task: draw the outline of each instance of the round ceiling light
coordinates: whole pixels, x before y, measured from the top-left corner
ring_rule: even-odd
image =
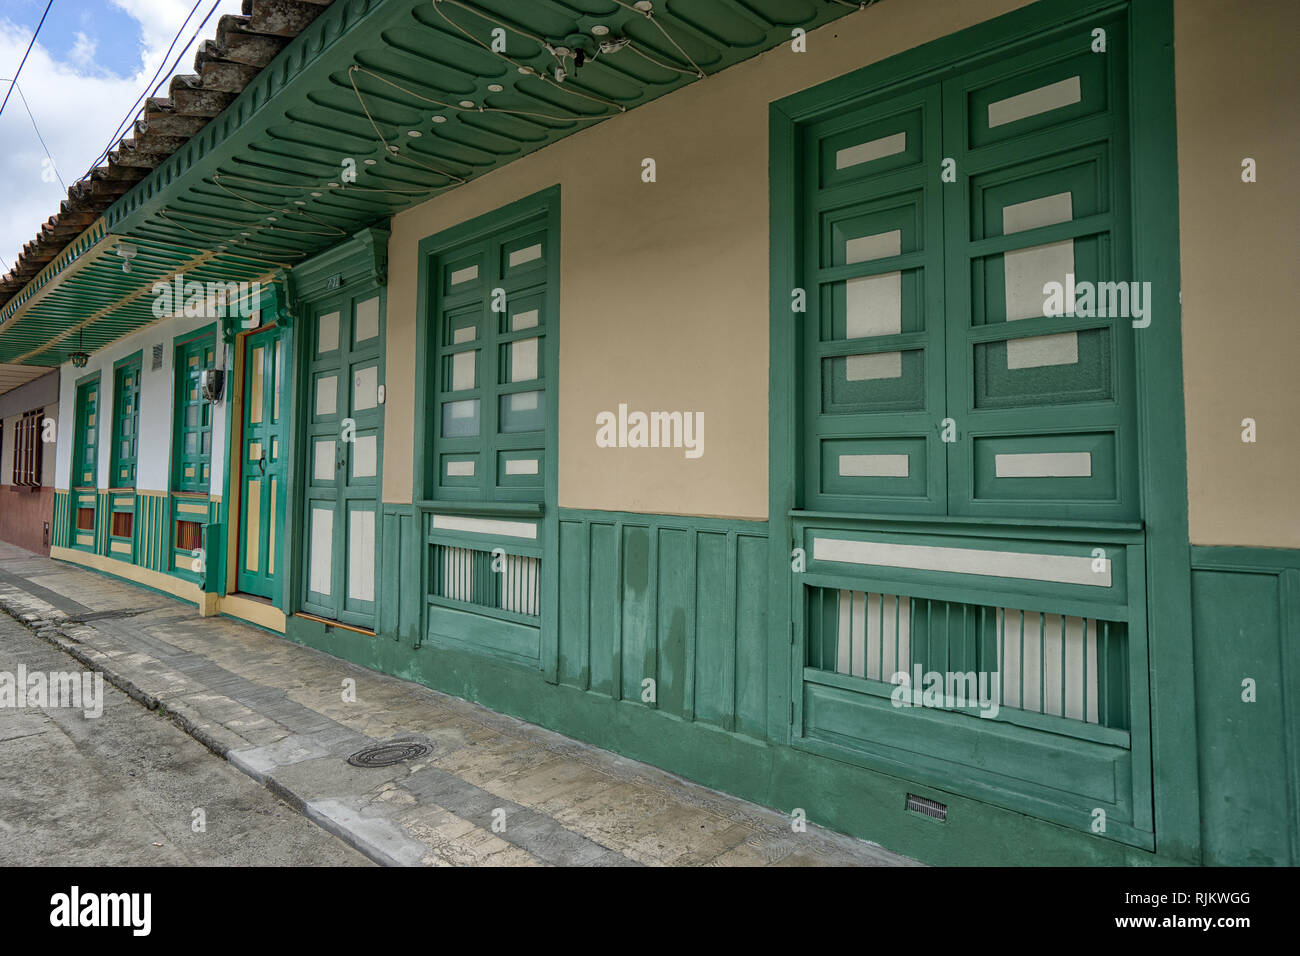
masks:
[[[606,36],[610,33],[608,26],[601,24],[591,26],[591,33],[596,36]]]

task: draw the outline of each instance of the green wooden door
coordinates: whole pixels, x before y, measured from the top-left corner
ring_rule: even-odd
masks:
[[[311,315],[308,339],[310,375],[306,405],[303,413],[306,454],[303,537],[306,546],[302,586],[302,610],[372,630],[375,618],[375,557],[382,448],[383,318],[379,293],[373,290],[334,297],[317,305]]]
[[[276,325],[250,334],[244,340],[239,539],[237,582],[241,592],[273,597],[278,573],[283,564],[281,552],[284,538],[283,518],[287,400],[282,397],[284,377],[283,330]]]

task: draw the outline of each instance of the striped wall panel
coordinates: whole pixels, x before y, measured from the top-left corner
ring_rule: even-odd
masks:
[[[54,496],[52,540],[53,546],[64,548],[70,547],[71,533],[71,496],[68,490],[56,490]]]
[[[757,737],[766,734],[766,527],[753,523],[563,511],[560,517],[558,681],[617,699],[640,702],[675,715]]]
[[[167,510],[167,494],[158,492],[136,492],[135,544],[135,564],[156,571],[166,571],[166,556],[168,537]]]

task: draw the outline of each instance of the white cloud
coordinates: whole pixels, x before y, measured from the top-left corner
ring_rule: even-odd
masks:
[[[69,55],[71,61],[83,69],[93,69],[98,42],[89,38],[84,32],[78,31],[75,36],[74,46]]]
[[[122,78],[100,68],[94,58],[100,43],[122,41],[92,36],[89,24],[65,59],[56,59],[37,39],[18,81],[64,182],[70,185],[85,174],[154,73],[194,0],[112,0],[113,4],[138,22],[141,31],[131,42],[139,44],[140,66],[133,76]],[[42,223],[57,212],[66,194],[58,182],[43,181],[41,173],[45,154],[20,99],[14,94],[0,119],[0,171],[5,199],[0,212],[0,274],[12,267],[23,245],[35,237]],[[17,66],[31,37],[31,30],[0,17],[0,76]],[[200,41],[214,36],[219,16],[239,13],[240,0],[224,0],[181,60],[176,72],[191,73],[194,51]],[[169,66],[211,7],[211,0],[204,0],[167,60]],[[9,84],[0,82],[0,97]],[[166,94],[165,82],[159,94]]]

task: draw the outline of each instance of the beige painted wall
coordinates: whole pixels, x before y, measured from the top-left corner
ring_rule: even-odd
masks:
[[[1293,0],[1177,0],[1175,28],[1184,358],[1189,469],[1190,536],[1192,543],[1300,548],[1300,322],[1296,260],[1300,244],[1300,134],[1295,113],[1300,100],[1296,60],[1300,5]],[[1243,184],[1240,163],[1247,156],[1258,161],[1258,182]],[[1257,421],[1257,443],[1243,444],[1241,421],[1249,416]]]
[[[556,183],[562,185],[559,500],[565,507],[756,518],[767,517],[768,103],[1015,8],[1025,0],[892,0],[811,33],[807,54],[793,54],[787,45],[583,132],[395,217],[391,241],[384,500],[410,501],[418,240]],[[1233,0],[1176,0],[1176,18],[1185,374],[1187,396],[1191,538],[1194,543],[1300,547],[1300,510],[1293,501],[1300,468],[1300,322],[1294,309],[1297,179],[1296,74],[1286,55],[1300,25],[1294,0],[1252,0],[1249,11]],[[595,415],[624,401],[631,409],[703,411],[706,455],[694,461],[673,450],[610,450],[595,447]],[[1239,162],[1248,154],[1260,162],[1260,183],[1242,185]],[[1242,445],[1240,421],[1249,415],[1259,422],[1259,443]],[[658,163],[658,183],[640,183],[640,161],[649,155]]]
[[[562,184],[559,501],[564,507],[762,519],[767,515],[768,273],[768,104],[772,101],[1025,4],[1023,0],[891,0],[820,29],[808,37],[808,53],[794,54],[788,44],[569,138],[395,217],[390,241],[384,500],[411,501],[418,240],[557,183]],[[596,415],[623,402],[632,410],[703,411],[705,454],[691,461],[674,449],[603,450],[595,445]],[[639,179],[644,156],[656,159],[658,182],[646,185]]]

